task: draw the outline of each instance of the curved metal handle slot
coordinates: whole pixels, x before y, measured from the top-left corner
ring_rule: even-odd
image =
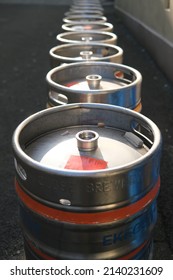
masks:
[[[68,104],[68,100],[67,96],[64,95],[59,93],[53,92],[49,92],[49,98],[52,103],[56,105],[64,105]]]
[[[137,135],[144,143],[148,148],[151,148],[153,144],[154,140],[154,136],[149,126],[146,126],[146,125],[142,123],[137,123],[139,122],[135,121],[132,124],[132,129],[135,135]]]
[[[127,84],[131,84],[132,82],[136,80],[136,75],[133,75],[135,74],[131,72],[131,71],[123,69],[118,69],[114,72],[114,76],[116,79],[117,80],[121,82],[123,82]],[[121,76],[120,74],[121,72]]]
[[[16,159],[14,159],[14,163],[16,171],[20,178],[25,181],[27,180],[27,174],[24,168],[18,163]]]
[[[114,72],[114,76],[116,79],[117,80],[126,84],[131,84],[132,80],[133,79],[129,79],[131,78],[129,74],[128,79],[126,76],[123,70],[118,70]]]
[[[110,49],[107,47],[103,48],[101,51],[102,57],[106,57],[106,56],[110,55]]]

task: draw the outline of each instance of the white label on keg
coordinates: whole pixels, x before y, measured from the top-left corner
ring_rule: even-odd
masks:
[[[98,170],[107,168],[107,162],[101,159],[91,158],[93,157],[83,156],[71,155],[64,168],[66,169],[79,170]]]

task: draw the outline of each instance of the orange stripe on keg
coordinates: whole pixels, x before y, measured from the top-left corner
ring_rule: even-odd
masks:
[[[140,102],[133,110],[140,113],[142,109],[142,104]]]
[[[101,212],[83,213],[76,212],[64,211],[49,207],[33,199],[27,194],[23,191],[18,182],[16,180],[16,191],[18,195],[21,200],[29,209],[38,214],[44,217],[65,222],[80,224],[92,224],[107,223],[121,220],[127,218],[136,214],[147,207],[157,196],[160,186],[160,177],[155,186],[142,198],[134,203],[121,208],[108,211]],[[70,211],[70,205],[69,208]]]
[[[119,260],[130,260],[142,250],[147,244],[148,242],[149,244],[148,240],[145,242],[140,246],[128,254],[120,258],[117,259]]]
[[[45,260],[57,260],[57,258],[55,258],[46,254],[39,249],[35,247],[35,246],[30,243],[32,242],[27,241],[28,244],[27,245],[37,256]],[[141,245],[137,248],[131,252],[115,260],[132,260],[149,242],[148,240],[146,241]]]

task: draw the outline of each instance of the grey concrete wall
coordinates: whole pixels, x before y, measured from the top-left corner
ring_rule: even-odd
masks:
[[[156,32],[161,36],[173,43],[173,0],[127,0],[116,0],[115,3],[116,8],[122,10],[131,16],[144,25],[152,29]]]
[[[142,44],[149,50],[159,65],[169,78],[173,81],[173,65],[172,61],[173,53],[173,0],[123,0],[115,0],[115,9],[119,11],[123,17],[124,21],[128,26],[135,34],[139,39]]]

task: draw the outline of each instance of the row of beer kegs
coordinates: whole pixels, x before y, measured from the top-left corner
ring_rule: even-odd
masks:
[[[95,0],[74,0],[63,20],[62,28],[65,32],[57,35],[58,45],[52,48],[49,53],[52,68],[48,73],[46,77],[49,89],[47,108],[31,116],[22,122],[16,129],[13,136],[13,147],[15,162],[16,178],[15,182],[20,208],[20,218],[24,239],[26,258],[33,259],[151,259],[153,252],[153,234],[157,219],[157,198],[160,186],[160,177],[161,135],[157,126],[149,119],[141,114],[141,86],[142,78],[139,71],[123,64],[123,50],[116,45],[117,37],[113,32],[113,26],[104,15],[103,1]]]

